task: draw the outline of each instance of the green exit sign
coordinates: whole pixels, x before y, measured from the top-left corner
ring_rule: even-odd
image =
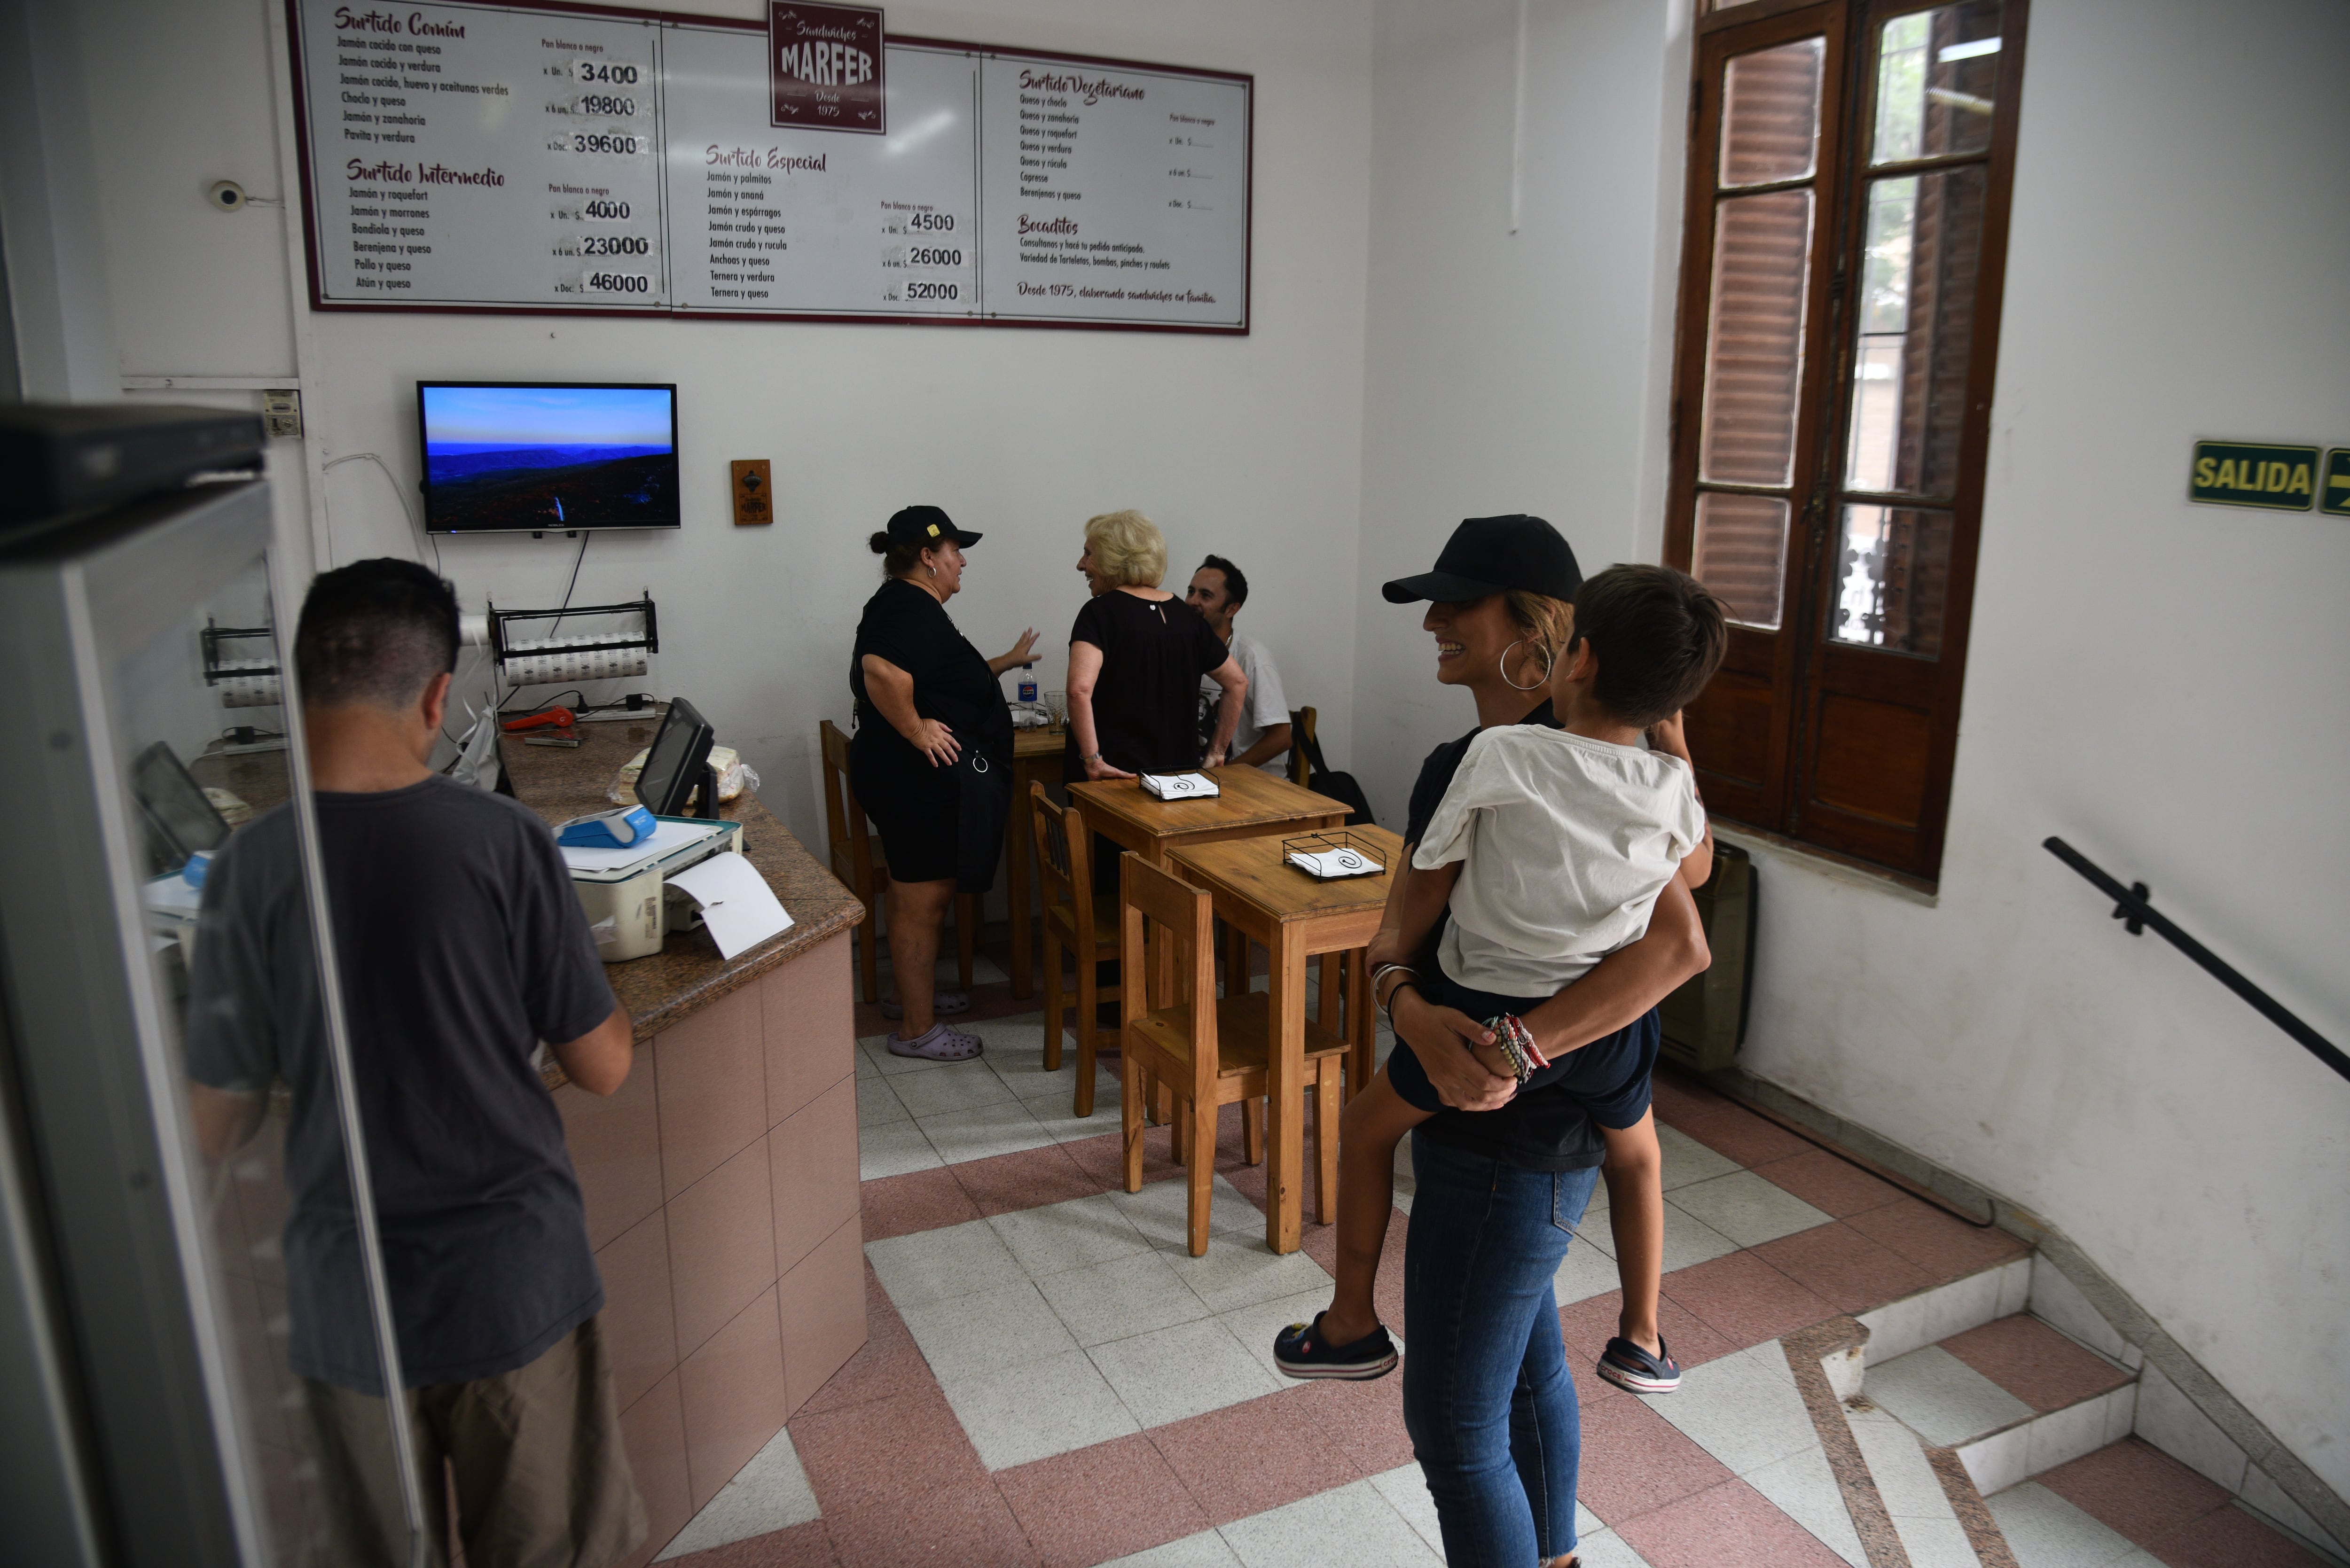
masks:
[[[2309,511],[2317,499],[2320,452],[2319,447],[2228,441],[2199,441],[2195,445],[2189,499],[2197,503],[2294,511]]]
[[[2328,452],[2318,502],[2320,510],[2332,514],[2350,516],[2350,448],[2335,448]]]

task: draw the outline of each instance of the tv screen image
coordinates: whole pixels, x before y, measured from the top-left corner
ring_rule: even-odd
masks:
[[[419,382],[418,390],[428,529],[432,532],[567,531],[577,529],[677,527],[681,523],[676,445],[676,400],[674,385]]]

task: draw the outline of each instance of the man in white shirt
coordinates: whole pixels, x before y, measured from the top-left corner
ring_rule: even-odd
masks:
[[[1200,612],[1228,646],[1248,680],[1243,714],[1232,743],[1230,763],[1257,766],[1276,774],[1286,772],[1291,738],[1289,713],[1276,668],[1268,651],[1255,639],[1235,633],[1232,622],[1247,597],[1247,579],[1236,565],[1222,557],[1210,554],[1191,580],[1186,603]],[[1212,680],[1202,680],[1203,714],[1212,712],[1222,693]]]

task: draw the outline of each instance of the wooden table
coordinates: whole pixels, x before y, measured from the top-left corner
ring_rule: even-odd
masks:
[[[1034,939],[1031,928],[1030,890],[1034,863],[1033,816],[1029,802],[1029,783],[1041,779],[1049,785],[1060,780],[1066,751],[1066,729],[1030,729],[1015,730],[1013,772],[1014,797],[1007,835],[1007,907],[1010,914],[1011,949],[1010,985],[1012,997],[1026,999],[1034,989]]]
[[[1354,846],[1365,849],[1388,870],[1376,876],[1322,882],[1283,862],[1280,837],[1176,845],[1165,857],[1177,875],[1211,892],[1213,911],[1239,934],[1264,943],[1271,954],[1270,996],[1273,1016],[1267,1070],[1268,1093],[1266,1239],[1274,1252],[1295,1251],[1301,1243],[1305,975],[1311,959],[1326,954],[1321,1002],[1323,1024],[1335,1027],[1335,990],[1327,969],[1336,955],[1365,948],[1377,933],[1403,846],[1398,836],[1376,826],[1361,825],[1345,829]],[[1350,1097],[1367,1083],[1374,1053],[1366,968],[1358,959],[1348,966],[1345,1023],[1350,1038],[1347,1091]],[[1317,1192],[1317,1220],[1326,1224],[1335,1220],[1335,1193]]]
[[[1216,798],[1163,803],[1144,794],[1136,779],[1107,780],[1071,784],[1067,792],[1091,830],[1162,867],[1172,848],[1283,834],[1299,834],[1343,825],[1349,808],[1343,803],[1314,793],[1253,766],[1226,766],[1208,772],[1222,791]]]

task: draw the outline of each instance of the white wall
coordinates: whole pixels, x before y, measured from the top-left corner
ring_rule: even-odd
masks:
[[[2062,1228],[2338,1492],[2349,1490],[2350,1087],[2155,938],[2125,937],[2096,894],[2038,846],[2053,832],[2110,867],[2337,1042],[2350,1037],[2339,892],[2350,849],[2341,803],[2350,746],[2340,671],[2350,662],[2350,523],[2190,506],[2181,500],[2192,440],[2230,436],[2350,444],[2350,185],[2340,167],[2350,116],[2327,64],[2350,51],[2350,12],[2330,0],[2255,0],[2220,9],[2179,0],[2043,0],[2033,16],[1972,652],[1939,902],[1765,850],[1759,976],[1743,1065],[2033,1208]],[[1505,0],[1382,0],[1374,73],[1375,155],[1357,766],[1390,821],[1425,748],[1472,722],[1466,703],[1437,698],[1409,613],[1372,602],[1378,578],[1426,565],[1452,519],[1476,512],[1534,509],[1561,524],[1588,566],[1657,555],[1688,55],[1683,22],[1663,0],[1534,0],[1534,104],[1553,115],[1528,165],[1529,233],[1504,239],[1511,9]]]
[[[1353,581],[1359,494],[1370,26],[1363,0],[1300,0],[1274,8],[1230,0],[1176,6],[1040,0],[890,7],[893,30],[1252,72],[1257,77],[1253,333],[1245,338],[1062,331],[310,313],[302,304],[276,210],[219,215],[201,204],[209,180],[229,176],[278,194],[267,0],[218,0],[163,8],[154,0],[97,0],[82,8],[88,39],[133,40],[109,57],[109,113],[96,121],[106,202],[126,370],[235,375],[285,369],[303,332],[306,414],[319,459],[375,451],[408,485],[417,476],[412,382],[421,378],[648,379],[681,385],[686,524],[681,534],[598,536],[588,546],[577,602],[614,602],[649,587],[660,607],[663,645],[650,686],[690,696],[765,775],[763,796],[804,839],[820,839],[811,763],[819,718],[847,719],[847,658],[858,610],[879,579],[864,541],[900,504],[932,501],[985,534],[951,613],[984,652],[1002,652],[1028,624],[1043,631],[1040,681],[1057,687],[1083,587],[1073,568],[1087,515],[1139,505],[1167,530],[1176,588],[1211,549],[1242,564],[1255,593],[1243,624],[1274,650],[1293,701],[1324,705],[1333,749],[1347,754],[1352,609],[1328,585]],[[558,604],[578,545],[556,537],[440,540],[441,559],[469,608]],[[327,475],[328,562],[420,550],[383,474],[358,462]],[[725,510],[728,459],[773,459],[779,522],[737,531]]]
[[[1474,724],[1467,696],[1436,686],[1432,641],[1419,630],[1420,607],[1386,604],[1380,583],[1430,568],[1450,531],[1465,516],[1532,512],[1558,525],[1587,574],[1620,559],[1655,558],[1659,541],[1672,293],[1655,259],[1679,244],[1678,135],[1687,65],[1686,6],[1647,0],[1536,0],[1529,6],[1521,225],[1510,234],[1518,12],[1513,0],[1383,0],[1378,16],[1362,562],[1357,586],[1356,772],[1382,823],[1400,828],[1411,783],[1430,745]]]

